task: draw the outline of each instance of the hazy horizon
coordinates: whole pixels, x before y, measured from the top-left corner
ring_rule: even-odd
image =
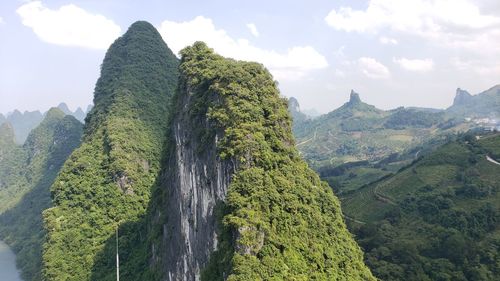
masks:
[[[411,107],[446,108],[452,104],[456,88],[461,88],[475,95],[500,83],[500,2],[491,0],[424,1],[416,0],[395,4],[388,0],[342,1],[318,1],[313,5],[300,1],[284,1],[241,3],[222,0],[208,3],[191,0],[180,3],[157,1],[136,2],[132,1],[23,1],[11,0],[0,3],[0,37],[4,39],[0,47],[0,113],[5,114],[16,109],[21,111],[46,110],[64,101],[73,111],[78,107],[86,108],[92,102],[94,86],[99,75],[101,64],[108,46],[136,20],[147,20],[155,26],[174,53],[197,40],[204,41],[217,52],[227,57],[262,62],[278,81],[283,95],[297,98],[303,110],[314,109],[324,114],[347,102],[351,88],[360,94],[363,101],[382,109],[392,109],[400,106]]]

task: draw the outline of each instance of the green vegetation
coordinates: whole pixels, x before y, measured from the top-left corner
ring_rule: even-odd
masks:
[[[30,133],[23,147],[15,145],[13,130],[7,122],[0,129],[0,227],[0,238],[10,246],[16,254],[17,265],[20,269],[24,280],[41,280],[41,266],[42,246],[44,234],[42,223],[42,211],[51,206],[49,189],[65,160],[80,142],[82,131],[82,124],[70,116],[65,116],[63,112],[57,109],[51,109],[46,115],[41,124]]]
[[[500,273],[500,223],[499,219],[500,195],[500,166],[490,162],[486,159],[487,154],[496,157],[500,154],[500,134],[492,133],[476,138],[474,134],[466,134],[421,158],[392,176],[380,180],[346,196],[342,202],[343,211],[353,221],[350,226],[357,236],[357,240],[366,252],[366,261],[376,276],[384,280],[494,280]]]
[[[321,280],[375,280],[362,261],[362,253],[348,232],[342,218],[339,203],[329,187],[315,174],[298,155],[291,132],[291,119],[287,110],[287,101],[281,97],[271,76],[260,64],[234,61],[217,55],[203,43],[198,42],[182,51],[181,70],[181,83],[186,83],[194,96],[200,102],[194,102],[193,114],[205,114],[215,125],[214,130],[223,130],[224,136],[218,147],[221,159],[234,159],[238,168],[232,179],[225,204],[220,206],[222,225],[219,237],[219,250],[213,254],[209,266],[203,271],[202,280]]]
[[[386,158],[395,153],[402,154],[434,138],[469,130],[473,123],[465,123],[463,118],[459,119],[442,111],[438,110],[415,108],[398,108],[394,110],[384,111],[362,102],[357,93],[352,92],[350,100],[339,108],[329,113],[313,119],[304,119],[302,115],[291,110],[294,118],[293,131],[297,141],[297,146],[303,156],[313,168],[318,169],[325,167],[334,167],[345,163],[363,161],[375,162]],[[376,173],[382,175],[386,173]]]
[[[128,227],[144,217],[160,168],[160,163],[168,126],[168,113],[171,97],[176,89],[178,60],[166,45],[154,27],[147,22],[135,22],[125,34],[114,42],[107,53],[101,68],[101,76],[97,82],[94,97],[94,107],[87,117],[82,144],[68,159],[52,187],[53,207],[44,212],[44,223],[47,233],[43,256],[44,267],[43,272],[44,280],[50,281],[63,280],[111,280],[115,264],[107,259],[106,243],[111,238],[119,224],[125,225],[120,230],[120,242],[124,259],[133,264],[147,261],[147,257],[127,258],[129,249],[134,249],[134,238],[141,233],[137,228]]]
[[[384,127],[390,129],[402,130],[409,127],[418,128],[429,128],[438,124],[444,121],[444,112],[431,112],[421,111],[413,109],[406,109],[402,108],[397,110],[387,118],[386,122],[384,123]]]

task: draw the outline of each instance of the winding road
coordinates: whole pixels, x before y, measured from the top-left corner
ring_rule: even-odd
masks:
[[[488,161],[497,165],[500,165],[500,163],[495,160],[489,156],[487,155],[486,157],[487,161]]]

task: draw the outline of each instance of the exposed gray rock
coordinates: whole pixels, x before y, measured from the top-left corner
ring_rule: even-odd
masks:
[[[200,280],[200,271],[207,263],[211,253],[217,248],[217,236],[216,231],[218,223],[215,214],[216,205],[225,199],[226,194],[235,166],[231,160],[222,160],[218,157],[217,148],[217,142],[222,138],[222,132],[217,132],[203,114],[195,118],[190,111],[193,93],[181,95],[177,108],[180,110],[174,118],[172,128],[175,141],[175,148],[172,148],[169,169],[165,174],[164,185],[167,190],[166,216],[168,224],[164,225],[165,261],[166,280],[172,281],[177,280],[187,281]],[[213,132],[209,138],[201,138],[199,133],[205,130]],[[157,255],[157,249],[153,248],[153,256]]]
[[[468,92],[459,88],[457,88],[456,93],[456,95],[453,102],[453,105],[462,105],[466,104],[472,99],[472,95]]]

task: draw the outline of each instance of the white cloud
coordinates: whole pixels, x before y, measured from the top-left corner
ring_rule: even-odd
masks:
[[[339,69],[335,69],[334,74],[336,77],[340,78],[344,78],[346,77],[346,73],[343,71]]]
[[[250,31],[253,36],[258,37],[259,37],[259,33],[255,24],[251,23],[249,23],[246,25],[247,27]]]
[[[106,49],[120,35],[121,31],[120,27],[112,21],[101,15],[97,14],[92,14],[73,4],[65,5],[56,10],[52,10],[44,6],[41,1],[33,1],[22,5],[16,11],[21,18],[24,25],[31,28],[38,37],[43,41],[54,44],[66,46],[76,46],[95,49]]]
[[[427,72],[432,70],[434,66],[434,63],[432,59],[416,59],[398,58],[394,58],[393,61],[401,67],[406,70],[410,71],[423,72]]]
[[[398,40],[397,39],[383,36],[379,38],[380,43],[381,43],[385,45],[396,45],[398,44]]]
[[[4,22],[2,17],[0,17],[0,24],[3,24]]]
[[[376,60],[376,59],[368,57],[360,57],[357,62],[359,67],[365,76],[372,79],[387,79],[391,76],[390,72],[386,66]]]
[[[494,60],[486,62],[481,60],[473,59],[464,59],[457,57],[452,57],[450,60],[450,64],[458,70],[460,71],[472,73],[474,75],[478,75],[482,78],[489,77],[493,78],[498,84],[498,77],[500,77],[500,64]]]
[[[269,68],[276,79],[285,79],[292,80],[300,78],[304,76],[311,71],[328,67],[327,59],[310,46],[297,46],[289,48],[285,53],[279,53],[273,50],[266,50],[255,46],[245,39],[235,39],[229,36],[225,30],[216,28],[211,19],[199,16],[190,21],[184,22],[165,21],[161,23],[159,30],[163,38],[172,50],[177,53],[183,48],[194,43],[196,41],[203,41],[210,47],[222,55],[240,60],[255,61],[262,63]]]
[[[337,30],[342,30],[348,32],[371,33],[377,33],[387,30],[420,36],[424,38],[445,46],[480,50],[489,49],[496,52],[500,51],[500,16],[489,15],[482,12],[477,5],[468,0],[370,0],[365,10],[354,10],[349,7],[342,7],[337,10],[332,10],[325,18],[327,24]]]

